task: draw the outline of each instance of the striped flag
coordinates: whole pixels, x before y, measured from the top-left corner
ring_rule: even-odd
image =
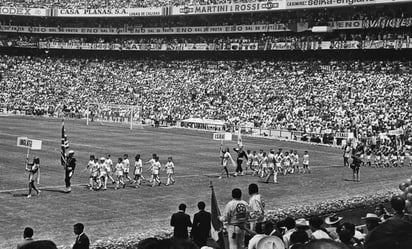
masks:
[[[221,220],[220,222],[219,216],[221,216],[221,214],[218,206],[217,201],[213,187],[212,183],[211,185],[212,192],[211,199],[211,237],[216,241],[220,240],[219,239],[219,234],[221,231],[223,227],[223,224]]]
[[[62,128],[61,147],[61,165],[64,166],[66,162],[66,150],[70,149],[69,148],[69,143],[67,137],[66,133],[65,135],[64,119],[62,122]]]

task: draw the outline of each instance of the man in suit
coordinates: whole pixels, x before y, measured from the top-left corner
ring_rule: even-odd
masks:
[[[202,201],[198,203],[199,212],[194,215],[193,222],[193,226],[191,232],[191,236],[193,240],[199,247],[200,248],[207,245],[206,244],[207,240],[209,236],[211,227],[211,215],[209,212],[205,211],[205,203]]]
[[[77,223],[72,227],[74,228],[74,232],[77,236],[76,240],[73,246],[73,249],[89,249],[90,242],[88,237],[87,236],[84,232],[84,225],[81,223]]]
[[[191,220],[189,215],[185,213],[186,208],[186,204],[180,204],[178,208],[180,208],[178,212],[173,214],[171,218],[171,222],[170,223],[173,228],[174,226],[174,238],[177,239],[181,239],[185,240],[188,239],[188,227],[192,227],[192,225]]]
[[[32,242],[33,242],[33,238],[32,237],[34,233],[33,229],[29,227],[26,227],[23,232],[23,241],[17,244],[17,249],[21,249],[23,246]]]

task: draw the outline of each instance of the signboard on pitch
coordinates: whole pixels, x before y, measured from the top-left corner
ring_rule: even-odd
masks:
[[[17,145],[18,147],[29,148],[33,150],[41,150],[42,145],[42,141],[40,140],[28,139],[30,138],[24,137],[18,137],[17,140]]]
[[[232,139],[232,134],[230,133],[213,133],[213,140],[220,140],[231,141]]]

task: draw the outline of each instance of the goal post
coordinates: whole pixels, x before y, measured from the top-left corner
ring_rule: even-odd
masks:
[[[86,120],[86,125],[91,125],[91,123],[96,123],[102,125],[126,125],[131,129],[136,128],[141,129],[142,127],[141,111],[138,105],[123,105],[113,104],[91,103],[87,103]]]

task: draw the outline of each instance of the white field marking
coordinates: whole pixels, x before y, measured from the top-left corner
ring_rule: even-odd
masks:
[[[65,188],[65,185],[59,185],[55,186],[50,186],[38,187],[38,189],[43,190],[61,188]],[[29,188],[21,188],[19,189],[14,189],[4,190],[0,190],[0,193],[3,193],[14,192],[27,190]],[[73,187],[77,187],[86,186],[86,184],[74,184],[70,186]]]

